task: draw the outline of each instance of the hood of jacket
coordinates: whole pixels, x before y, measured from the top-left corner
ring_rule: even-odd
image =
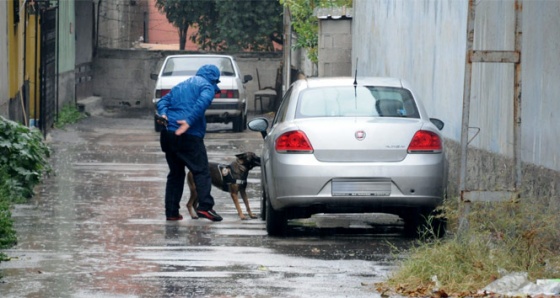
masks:
[[[197,72],[196,75],[204,78],[208,81],[214,86],[216,94],[220,92],[219,86],[218,88],[217,84],[219,83],[220,71],[217,66],[211,64],[207,64],[200,67]]]

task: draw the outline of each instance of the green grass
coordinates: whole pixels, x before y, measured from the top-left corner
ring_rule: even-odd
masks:
[[[392,274],[387,282],[378,285],[378,290],[384,292],[394,292],[405,295],[430,295],[436,285],[433,280],[437,276],[439,289],[453,296],[465,296],[476,292],[506,273],[519,272],[527,272],[530,280],[545,278],[560,278],[560,226],[559,207],[554,205],[553,201],[520,200],[519,202],[493,203],[471,203],[471,210],[468,216],[469,227],[458,234],[459,204],[456,200],[447,202],[444,209],[449,220],[449,233],[446,238],[419,241],[413,248],[403,253],[407,256],[402,262],[398,270]]]
[[[63,128],[65,125],[75,123],[82,119],[86,117],[83,113],[80,113],[75,104],[68,104],[63,106],[58,115],[58,117],[54,125],[55,128]]]

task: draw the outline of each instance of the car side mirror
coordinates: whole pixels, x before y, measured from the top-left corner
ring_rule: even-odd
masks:
[[[157,80],[158,78],[158,74],[156,73],[152,73],[151,72],[150,77],[152,80]]]
[[[442,120],[435,118],[430,118],[430,121],[440,130],[442,130],[444,126],[444,122]]]
[[[268,120],[265,118],[260,117],[252,120],[248,122],[247,126],[250,130],[260,132],[263,138],[264,139],[267,135],[268,124]]]
[[[248,74],[249,75],[245,75],[243,79],[243,82],[244,84],[252,80],[253,79],[252,75]]]

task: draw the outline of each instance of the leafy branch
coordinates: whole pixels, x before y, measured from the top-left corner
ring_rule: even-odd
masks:
[[[297,38],[293,47],[297,49],[300,48],[306,49],[308,53],[308,57],[312,62],[317,63],[318,61],[318,20],[316,16],[314,16],[314,9],[318,7],[352,7],[352,0],[279,0],[281,4],[287,6],[291,15],[293,29],[297,34]]]

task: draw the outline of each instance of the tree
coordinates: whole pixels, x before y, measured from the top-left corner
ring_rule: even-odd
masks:
[[[165,13],[167,18],[179,31],[179,39],[180,51],[185,49],[188,28],[196,24],[202,19],[209,15],[213,15],[215,8],[215,1],[184,0],[156,0],[155,6],[160,12]]]
[[[296,32],[297,36],[294,48],[305,48],[308,52],[308,58],[315,63],[317,62],[318,30],[318,18],[313,14],[315,7],[340,7],[344,6],[348,7],[352,7],[352,0],[279,0],[280,4],[287,6],[290,12],[293,30]]]
[[[180,32],[180,49],[184,49],[186,41],[186,34],[189,26],[197,26],[199,31],[190,38],[203,50],[226,51],[236,51],[247,50],[260,51],[264,50],[268,51],[273,50],[273,41],[281,42],[282,30],[282,5],[276,0],[157,0],[155,5],[160,11],[165,13],[167,18]]]
[[[282,31],[282,16],[283,8],[277,0],[240,0],[236,1],[226,0],[215,0],[216,14],[211,16],[207,16],[199,22],[199,34],[193,40],[205,50],[219,50],[239,51],[243,50],[264,51],[270,51],[274,49],[273,41],[281,43]]]

